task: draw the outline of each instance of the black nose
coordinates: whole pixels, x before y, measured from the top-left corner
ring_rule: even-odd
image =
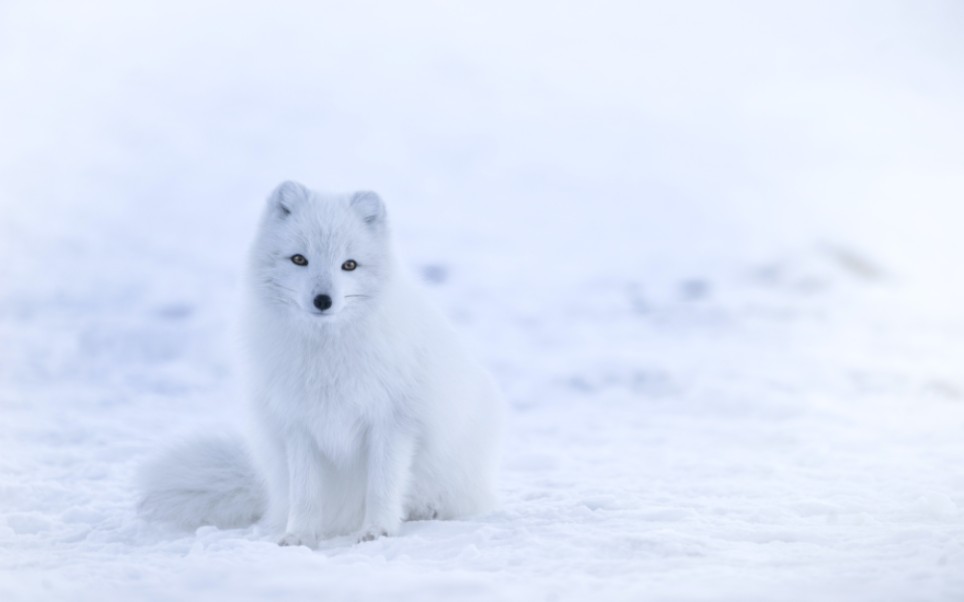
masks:
[[[313,303],[315,307],[322,311],[329,309],[332,305],[332,300],[330,296],[326,295],[319,295],[314,298]]]

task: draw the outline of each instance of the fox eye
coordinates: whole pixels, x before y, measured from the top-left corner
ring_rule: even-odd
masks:
[[[308,263],[307,259],[303,255],[295,254],[290,258],[293,263],[299,266],[306,266]]]
[[[355,260],[349,259],[342,264],[341,268],[346,271],[354,271],[357,267],[357,263]]]

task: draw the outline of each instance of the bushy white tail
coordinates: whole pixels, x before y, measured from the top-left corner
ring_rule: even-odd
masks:
[[[144,517],[191,530],[203,525],[212,525],[221,528],[234,528],[246,526],[258,521],[263,514],[267,504],[266,493],[245,444],[239,437],[223,436],[210,436],[182,442],[170,448],[146,465],[139,476],[141,494],[138,509]]]

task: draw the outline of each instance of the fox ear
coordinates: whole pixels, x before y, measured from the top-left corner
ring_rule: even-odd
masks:
[[[273,208],[281,217],[287,217],[292,211],[292,209],[309,197],[309,190],[303,185],[297,182],[291,181],[285,181],[276,187],[268,199],[269,206]]]
[[[384,223],[386,215],[383,201],[376,192],[366,191],[355,192],[351,199],[350,203],[353,208],[362,218],[367,225],[374,227],[378,226]]]

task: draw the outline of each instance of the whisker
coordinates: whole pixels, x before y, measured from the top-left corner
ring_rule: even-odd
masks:
[[[264,283],[272,287],[294,293],[298,292],[293,289],[285,286],[273,280],[269,280]]]

